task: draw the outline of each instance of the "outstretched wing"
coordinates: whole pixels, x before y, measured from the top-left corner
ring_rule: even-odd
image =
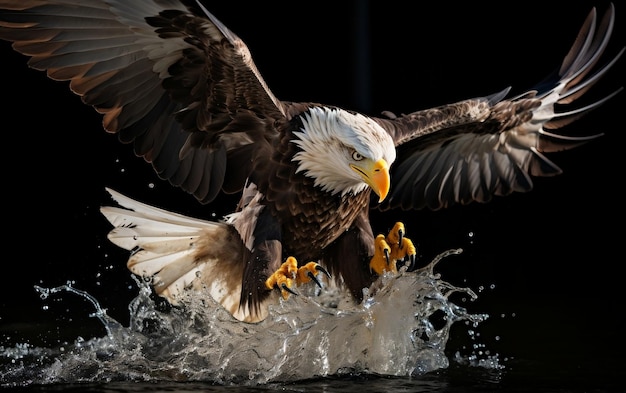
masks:
[[[398,156],[391,173],[393,183],[388,198],[378,207],[384,211],[391,208],[412,209],[429,208],[435,210],[457,204],[467,204],[473,201],[488,202],[493,196],[528,191],[533,187],[532,176],[551,176],[561,173],[561,169],[542,154],[575,147],[601,135],[578,137],[556,134],[554,130],[569,124],[618,93],[621,89],[598,101],[584,107],[562,110],[563,106],[572,103],[586,92],[622,55],[624,48],[609,62],[590,74],[607,46],[614,25],[614,8],[612,4],[598,26],[596,22],[596,9],[592,10],[585,21],[574,44],[565,58],[559,71],[534,89],[516,97],[505,99],[508,89],[488,97],[482,97],[399,116],[388,114],[388,118],[376,119],[393,137],[398,149]]]
[[[30,58],[28,64],[33,68],[47,72],[49,78],[70,82],[71,90],[102,114],[104,128],[109,132],[118,134],[121,141],[134,144],[135,153],[151,163],[160,177],[192,194],[204,204],[213,200],[220,191],[233,192],[240,190],[245,181],[251,154],[275,135],[275,124],[285,119],[283,107],[268,88],[254,65],[246,45],[195,0],[109,0],[0,0],[0,38],[13,42],[14,49]]]

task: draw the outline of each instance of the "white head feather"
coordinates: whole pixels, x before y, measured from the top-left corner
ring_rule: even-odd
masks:
[[[355,152],[366,158],[376,161],[383,159],[390,165],[395,161],[396,155],[394,143],[390,135],[372,119],[360,114],[354,114],[341,109],[324,107],[314,107],[304,114],[302,120],[302,130],[294,133],[298,138],[291,141],[303,149],[294,156],[293,161],[298,162],[297,172],[304,172],[305,175],[314,179],[314,184],[333,194],[359,193],[367,187],[361,176],[351,169],[350,164],[356,162],[352,157]]]

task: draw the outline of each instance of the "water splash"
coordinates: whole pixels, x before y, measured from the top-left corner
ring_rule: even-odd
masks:
[[[449,367],[449,361],[444,352],[452,325],[462,320],[474,327],[487,318],[487,314],[472,314],[449,299],[453,293],[463,293],[475,300],[476,294],[468,288],[460,288],[443,281],[433,270],[437,263],[450,255],[459,254],[462,250],[451,250],[440,255],[427,266],[417,271],[383,275],[365,294],[365,301],[359,305],[352,305],[347,294],[329,285],[320,292],[312,287],[310,296],[294,296],[273,306],[267,319],[257,324],[240,323],[203,292],[190,293],[184,307],[172,307],[164,311],[158,308],[148,282],[137,280],[140,292],[130,305],[130,325],[126,327],[109,317],[94,297],[69,285],[52,288],[35,287],[43,299],[65,291],[86,298],[96,310],[91,316],[98,318],[107,330],[104,337],[88,340],[78,339],[68,348],[39,348],[24,344],[9,348],[0,347],[0,380],[3,386],[62,383],[128,381],[205,381],[222,384],[259,384],[294,381],[326,376],[359,373],[400,376],[414,376]]]

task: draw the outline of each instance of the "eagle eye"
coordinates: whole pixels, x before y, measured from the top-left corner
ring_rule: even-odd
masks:
[[[360,161],[364,159],[363,155],[362,155],[358,152],[357,151],[353,151],[352,154],[352,159],[356,161]]]

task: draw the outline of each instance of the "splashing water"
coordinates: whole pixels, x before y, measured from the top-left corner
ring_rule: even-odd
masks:
[[[95,311],[92,315],[101,321],[108,333],[103,337],[89,340],[79,339],[64,350],[34,347],[24,343],[11,348],[0,347],[0,380],[3,386],[87,382],[132,381],[204,381],[222,384],[262,384],[270,382],[284,382],[351,373],[370,373],[382,375],[414,376],[449,367],[449,361],[444,352],[452,325],[462,320],[475,326],[487,318],[486,314],[471,314],[448,299],[452,293],[465,293],[475,300],[476,296],[470,289],[452,286],[433,273],[434,266],[444,257],[458,253],[462,250],[451,250],[440,255],[427,266],[414,272],[401,269],[399,274],[384,275],[374,284],[377,290],[365,293],[366,300],[360,305],[349,304],[346,294],[331,286],[312,291],[311,296],[294,296],[273,306],[266,321],[255,324],[238,322],[208,296],[200,292],[189,293],[185,307],[173,307],[166,311],[157,310],[149,283],[137,280],[140,292],[130,305],[130,325],[126,328],[110,317],[92,296],[69,285],[53,288],[36,287],[43,299],[64,291],[81,296],[93,304]],[[441,320],[434,324],[435,315]]]

